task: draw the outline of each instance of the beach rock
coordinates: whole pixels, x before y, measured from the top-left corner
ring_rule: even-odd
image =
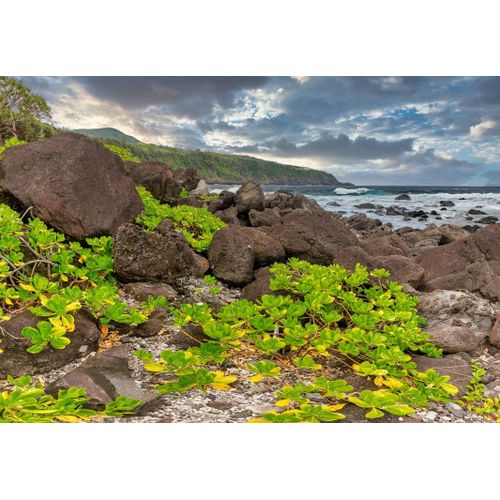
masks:
[[[486,213],[481,210],[476,209],[474,208],[471,209],[467,211],[469,212],[466,212],[470,215],[486,215]]]
[[[134,220],[140,213],[143,207],[132,180],[126,175],[124,165],[121,159],[98,142],[82,135],[71,133],[66,133],[26,145],[7,149],[0,165],[0,183],[3,190],[9,193],[25,207],[33,206],[32,213],[53,227],[76,239],[81,239],[91,236],[114,234],[120,225]]]
[[[75,330],[66,335],[72,342],[63,349],[54,349],[50,345],[38,354],[31,354],[25,350],[31,345],[31,339],[22,336],[22,330],[26,327],[36,328],[37,322],[46,321],[46,318],[38,317],[26,310],[12,316],[10,320],[0,322],[0,344],[3,351],[0,355],[0,377],[5,379],[7,375],[17,376],[37,374],[60,368],[72,362],[97,350],[99,339],[101,335],[99,330],[91,318],[83,312],[74,313],[75,323]]]
[[[123,285],[123,290],[140,302],[147,301],[148,296],[158,297],[162,296],[170,300],[175,299],[178,295],[175,289],[170,285],[166,283],[156,282],[137,282],[133,283],[128,283]]]
[[[336,201],[331,201],[326,204],[328,206],[333,206],[338,207],[342,205]]]
[[[252,282],[247,285],[242,289],[241,298],[244,299],[254,301],[260,300],[263,295],[275,294],[270,289],[270,279],[271,275],[268,267],[263,267],[255,272],[255,278]]]
[[[323,210],[316,201],[300,193],[292,193],[285,191],[278,191],[266,198],[265,204],[267,208],[277,208],[281,210],[290,210],[299,209],[303,211],[303,212],[318,213],[322,212]]]
[[[376,209],[383,208],[382,205],[376,205],[370,202],[365,202],[353,206],[356,208],[363,209],[370,209],[374,210]]]
[[[375,256],[402,255],[409,257],[411,256],[411,251],[407,243],[399,234],[389,234],[391,235],[380,236],[367,238],[361,241],[361,245],[370,255]]]
[[[254,262],[255,268],[282,261],[285,259],[285,251],[282,244],[272,237],[256,228],[251,227],[241,228],[241,229],[251,241],[254,251]]]
[[[440,358],[433,358],[421,355],[414,356],[413,360],[416,364],[419,371],[423,372],[432,369],[442,375],[448,375],[452,378],[448,381],[459,389],[457,396],[461,398],[467,391],[467,387],[472,376],[471,359],[467,353],[445,355]]]
[[[208,260],[212,269],[214,276],[226,282],[237,286],[247,284],[252,281],[253,275],[254,260],[255,256],[252,241],[246,233],[236,226],[229,226],[218,231],[214,236],[208,252]]]
[[[144,338],[151,337],[158,334],[164,330],[168,316],[167,310],[163,308],[158,308],[153,311],[145,322],[140,324],[136,326],[132,326],[129,331],[127,335],[134,337],[140,337]]]
[[[147,161],[142,163],[126,162],[126,169],[127,175],[133,180],[136,185],[144,186],[155,198],[162,202],[166,202],[171,198],[178,198],[181,191],[181,186],[174,178],[173,170],[166,164],[158,162]]]
[[[408,211],[407,214],[409,217],[416,218],[428,218],[428,214],[423,210],[421,209],[417,209],[419,210]]]
[[[422,295],[418,306],[419,314],[428,320],[424,330],[430,334],[432,342],[447,352],[451,353],[472,351],[486,339],[492,328],[495,318],[494,310],[487,301],[476,296],[469,292],[445,290],[438,290]]]
[[[247,214],[252,209],[260,211],[264,210],[265,197],[261,187],[253,181],[248,180],[239,188],[235,195],[234,202],[238,214]]]
[[[278,223],[281,217],[280,214],[279,209],[275,207],[276,208],[266,208],[262,211],[251,209],[248,214],[250,223],[253,227],[267,226],[271,226],[276,223]]]
[[[114,239],[113,253],[114,259],[114,270],[118,277],[125,281],[165,281],[171,283],[177,278],[193,274],[200,275],[198,257],[188,244],[184,236],[171,228],[171,224],[164,224],[160,233],[160,226],[156,232],[147,232],[135,224],[125,224],[119,228]]]
[[[500,348],[500,311],[497,310],[495,314],[495,322],[490,332],[489,337],[489,343],[498,348]]]
[[[392,279],[411,285],[413,288],[418,289],[422,286],[424,278],[424,269],[411,258],[400,254],[395,255],[379,256],[378,258],[380,266],[390,271]]]
[[[495,216],[488,216],[480,219],[477,222],[481,224],[493,224],[497,223],[499,219]]]
[[[442,200],[440,201],[439,202],[440,206],[445,207],[451,207],[455,206],[455,203],[453,201],[449,200]]]
[[[189,191],[196,189],[201,179],[196,169],[190,167],[183,169],[178,169],[173,171],[173,177],[178,184],[183,188]]]
[[[500,301],[500,224],[494,224],[482,229],[463,238],[446,245],[424,251],[417,257],[417,261],[425,270],[425,290],[430,291],[441,289],[448,290],[467,290],[474,293],[478,293],[493,302]]]
[[[128,365],[128,360],[131,350],[130,346],[121,345],[100,353],[93,357],[88,359],[77,368],[45,387],[47,392],[54,395],[60,390],[66,390],[72,387],[80,387],[85,389],[90,400],[88,406],[94,409],[101,409],[107,404],[121,395],[130,398],[139,400],[149,408],[161,397],[159,393],[143,389],[132,377]]]
[[[357,214],[348,218],[348,223],[350,227],[358,231],[369,231],[374,229],[383,224],[379,219],[372,219],[364,214]]]
[[[238,217],[238,213],[236,208],[234,207],[229,207],[229,208],[222,210],[217,211],[213,214],[225,222],[230,225],[234,225],[238,226],[240,225],[240,221]]]
[[[299,210],[295,210],[281,218],[280,222],[270,227],[264,227],[260,228],[282,244],[288,257],[297,257],[313,263],[327,265],[337,262],[340,264],[345,263],[350,265],[354,254],[361,259],[368,265],[374,262],[360,246],[357,238],[344,221],[331,212],[310,213]],[[356,252],[349,254],[349,247],[356,247]]]
[[[388,216],[399,216],[403,214],[403,212],[399,209],[396,208],[392,206],[391,206],[386,209],[385,214]]]
[[[437,230],[441,235],[441,240],[439,241],[439,245],[447,244],[452,242],[466,237],[471,233],[462,227],[455,225],[449,224],[438,226]]]
[[[192,190],[188,193],[192,196],[208,196],[210,193],[208,187],[208,186],[205,180],[201,179],[198,183],[195,189]]]
[[[406,193],[403,193],[395,197],[395,200],[400,201],[411,201],[411,199],[410,195]]]
[[[219,200],[223,201],[222,202],[222,205],[220,209],[222,210],[226,209],[230,207],[234,204],[235,195],[236,194],[230,191],[224,190],[219,195]]]

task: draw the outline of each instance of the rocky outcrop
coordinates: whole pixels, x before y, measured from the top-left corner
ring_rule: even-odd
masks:
[[[184,169],[178,169],[173,171],[173,177],[178,184],[183,188],[189,191],[196,189],[201,179],[196,169],[192,168],[186,168]]]
[[[197,255],[188,244],[182,234],[176,231],[163,221],[162,232],[146,232],[138,226],[133,224],[126,224],[120,227],[114,239],[113,253],[114,257],[114,271],[123,281],[162,281],[171,282],[180,277],[192,274],[203,275],[203,267],[208,267],[199,261],[206,259]]]
[[[75,321],[75,330],[66,335],[72,342],[63,349],[55,349],[48,345],[39,354],[31,354],[25,350],[31,345],[30,339],[22,336],[22,330],[26,327],[36,328],[37,323],[46,319],[34,315],[26,310],[13,316],[10,320],[0,322],[0,338],[3,351],[0,355],[0,377],[4,378],[8,375],[19,376],[27,374],[32,375],[63,367],[69,363],[89,354],[97,349],[99,339],[101,335],[96,325],[91,318],[82,312],[78,312],[74,315]]]
[[[416,260],[425,270],[425,288],[429,291],[441,289],[452,290],[467,290],[479,294],[492,301],[500,301],[500,224],[495,224],[480,230],[466,237],[446,245],[424,251]]]
[[[289,212],[291,210],[300,209],[305,212],[318,213],[323,211],[323,210],[316,201],[311,199],[300,193],[292,193],[285,191],[278,191],[266,198],[265,203],[266,208],[277,208],[285,213]]]
[[[424,269],[411,258],[400,254],[395,254],[393,255],[379,256],[378,259],[380,266],[390,271],[392,279],[411,285],[414,289],[420,289],[423,284],[424,276]]]
[[[255,254],[252,241],[240,228],[233,226],[229,226],[218,231],[214,236],[211,244],[208,250],[208,259],[214,276],[230,284],[237,285],[244,285],[252,281]]]
[[[260,211],[264,209],[264,205],[265,199],[264,194],[260,186],[253,181],[249,180],[242,185],[235,194],[234,201],[235,207],[239,215],[240,214],[247,214],[252,209]]]
[[[425,329],[430,335],[431,339],[437,346],[450,353],[463,352],[468,352],[473,350],[485,340],[489,335],[496,318],[492,307],[487,301],[468,292],[444,290],[436,290],[436,291],[422,295],[418,308],[420,314],[428,320]]]
[[[250,223],[253,227],[270,226],[276,223],[278,223],[281,217],[280,214],[279,209],[275,208],[271,209],[266,207],[263,211],[259,211],[252,209],[250,210],[248,215]]]
[[[126,174],[122,160],[99,143],[80,134],[66,133],[51,138],[26,145],[7,149],[0,165],[0,181],[2,188],[9,193],[25,207],[33,206],[33,214],[53,227],[74,238],[81,239],[91,236],[114,234],[120,225],[134,220],[142,210],[142,204],[136,191],[134,183]]]
[[[285,259],[285,251],[282,244],[272,237],[256,228],[250,227],[240,228],[250,240],[254,251],[254,262],[255,268],[282,261]]]
[[[181,185],[175,180],[173,170],[166,164],[158,162],[147,161],[142,163],[126,162],[126,171],[135,184],[144,186],[155,198],[162,202],[166,202],[171,198],[177,198],[181,191]]]

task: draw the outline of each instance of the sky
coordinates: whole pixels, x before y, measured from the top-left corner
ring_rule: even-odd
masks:
[[[145,142],[185,148],[241,154],[327,171],[342,181],[363,185],[500,186],[500,77],[277,77],[22,77],[33,90],[45,97],[52,109],[54,125],[71,129],[114,127]]]

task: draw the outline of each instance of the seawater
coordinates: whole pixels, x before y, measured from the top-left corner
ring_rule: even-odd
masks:
[[[478,224],[478,220],[487,216],[496,216],[500,221],[500,187],[473,187],[413,186],[358,186],[351,188],[347,188],[327,186],[304,186],[262,185],[263,190],[267,194],[280,190],[285,190],[291,192],[299,192],[314,199],[325,209],[339,213],[346,217],[361,213],[373,218],[379,218],[383,223],[391,222],[394,228],[406,227],[424,228],[431,224],[441,225],[445,224],[470,225]],[[416,219],[404,220],[404,216],[389,216],[370,209],[360,209],[355,206],[363,203],[372,203],[387,208],[391,206],[396,207],[404,207],[409,210],[423,210],[429,214],[427,221],[420,221]],[[211,192],[219,192],[225,189],[235,192],[240,186],[209,185]],[[467,220],[468,211],[473,208],[480,210],[487,215],[473,215],[471,220]],[[405,192],[410,195],[412,201],[401,201],[395,200],[396,196]],[[456,205],[442,210],[439,201],[452,201]],[[341,206],[331,206],[327,204],[336,201]],[[437,211],[438,215],[430,215],[431,210]],[[441,220],[437,219],[440,215]]]

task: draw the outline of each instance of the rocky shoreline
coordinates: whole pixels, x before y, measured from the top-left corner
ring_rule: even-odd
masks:
[[[163,163],[126,163],[94,141],[76,134],[64,134],[47,140],[7,150],[0,165],[0,178],[3,200],[15,208],[22,207],[74,240],[109,234],[113,236],[114,273],[118,280],[122,299],[131,306],[138,305],[150,295],[166,297],[170,305],[205,303],[215,310],[239,298],[258,300],[265,294],[271,294],[269,266],[293,257],[320,265],[340,264],[350,270],[359,262],[370,269],[384,268],[390,271],[392,278],[404,284],[405,291],[420,297],[419,313],[428,320],[425,328],[435,345],[445,350],[444,358],[415,358],[416,363],[451,376],[451,382],[465,393],[472,374],[471,362],[485,368],[485,395],[500,398],[500,223],[472,219],[488,226],[431,225],[425,229],[397,228],[361,214],[349,218],[321,208],[315,201],[299,193],[280,191],[266,196],[260,186],[249,179],[236,193],[224,191],[214,196],[194,169],[173,170]],[[187,338],[173,323],[172,315],[167,308],[157,308],[142,325],[127,327],[112,324],[105,334],[84,310],[76,314],[76,328],[69,347],[60,351],[46,351],[35,356],[26,353],[27,340],[20,335],[22,329],[37,322],[29,311],[17,311],[10,320],[0,322],[1,355],[0,372],[2,380],[6,375],[32,374],[52,391],[72,386],[85,387],[95,407],[123,394],[146,402],[135,416],[118,418],[112,421],[147,422],[242,422],[271,410],[278,385],[275,381],[252,383],[241,379],[230,391],[207,390],[206,395],[198,391],[161,396],[152,389],[159,379],[146,375],[139,360],[130,353],[137,348],[159,354],[164,349],[176,350],[197,344],[202,337],[195,328]],[[143,186],[164,205],[204,208],[227,225],[216,232],[207,250],[195,251],[169,220],[163,220],[154,231],[147,231],[134,222],[143,207],[134,187]],[[383,422],[480,422],[484,418],[453,403],[432,404],[425,410],[403,417],[387,416]],[[225,370],[231,374],[248,375],[243,367],[226,360]],[[362,413],[353,411],[345,421],[366,421]],[[409,217],[427,218],[425,213],[405,214]],[[203,279],[208,273],[216,278],[212,283]],[[394,206],[402,214],[405,207]]]

